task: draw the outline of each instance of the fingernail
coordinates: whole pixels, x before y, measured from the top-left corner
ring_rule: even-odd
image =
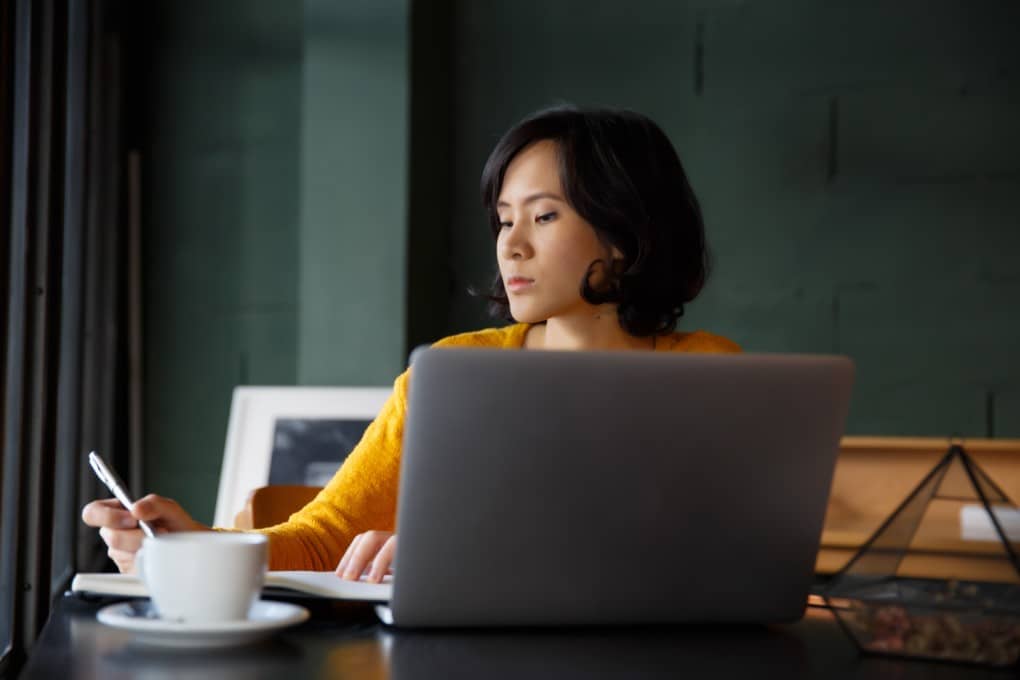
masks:
[[[127,517],[122,517],[119,522],[119,527],[124,529],[128,529],[136,527],[136,522],[133,518]]]

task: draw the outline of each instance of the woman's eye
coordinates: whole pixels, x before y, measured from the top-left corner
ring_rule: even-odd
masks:
[[[536,218],[536,222],[545,223],[553,220],[556,216],[556,212],[545,213],[540,215]]]

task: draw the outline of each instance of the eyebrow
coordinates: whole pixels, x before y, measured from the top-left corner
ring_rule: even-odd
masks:
[[[538,192],[527,197],[521,202],[525,205],[540,199],[547,198],[565,202],[563,198],[557,194],[550,192]],[[509,207],[510,204],[502,200],[497,202],[497,207]]]

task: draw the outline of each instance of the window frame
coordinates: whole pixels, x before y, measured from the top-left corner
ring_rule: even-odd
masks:
[[[98,482],[85,472],[84,451],[101,445],[114,457],[122,446],[122,359],[116,351],[121,326],[123,253],[117,246],[126,222],[121,193],[124,151],[120,129],[124,98],[119,77],[124,62],[118,48],[123,29],[116,19],[123,6],[114,0],[16,0],[0,5],[0,198],[11,211],[0,216],[0,297],[0,677],[15,673],[25,661],[57,598],[63,594],[76,570],[94,570],[105,562],[105,549],[96,532],[84,527],[79,518],[81,503],[98,496]]]
[[[25,350],[27,256],[30,158],[29,129],[32,108],[30,97],[31,34],[33,13],[30,0],[18,0],[9,10],[13,35],[11,60],[12,82],[10,107],[11,143],[9,162],[9,222],[7,250],[8,275],[6,284],[5,351],[3,358],[3,409],[2,472],[0,500],[0,600],[5,608],[6,630],[0,643],[0,663],[5,668],[17,663],[18,623],[20,607],[18,568],[22,558],[18,538],[21,521],[19,488],[23,478],[22,464],[24,391],[23,386],[24,369],[22,360]]]

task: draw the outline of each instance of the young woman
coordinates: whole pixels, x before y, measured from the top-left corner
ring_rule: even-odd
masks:
[[[449,337],[435,343],[441,347],[471,346],[553,350],[634,350],[678,352],[737,352],[739,347],[727,339],[701,331],[683,333],[674,330],[686,304],[696,297],[707,278],[707,257],[701,213],[678,156],[664,133],[653,121],[633,112],[560,108],[534,113],[506,133],[489,157],[482,174],[482,198],[495,241],[498,270],[489,297],[492,312],[513,325]],[[392,562],[397,542],[394,526],[403,427],[410,370],[396,379],[393,394],[333,479],[314,500],[283,524],[260,530],[270,538],[270,569],[335,570],[343,578],[380,581]],[[160,531],[207,530],[173,501],[151,494],[137,501],[132,515],[115,500],[95,500],[82,509],[85,523],[97,527],[120,571],[131,571],[142,539],[136,520],[147,520]]]

